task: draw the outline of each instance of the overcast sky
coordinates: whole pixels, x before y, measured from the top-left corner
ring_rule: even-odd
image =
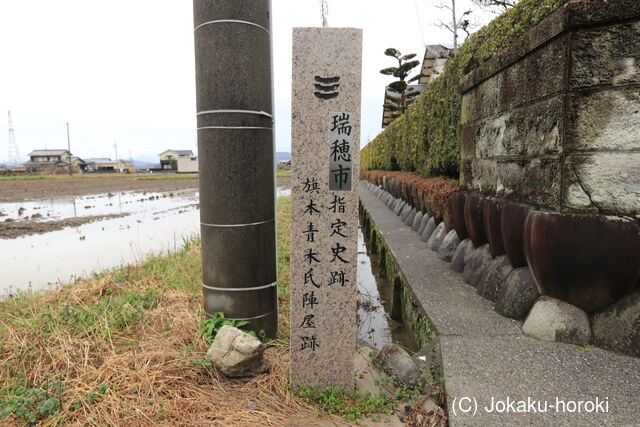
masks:
[[[0,0],[0,163],[8,159],[8,140],[7,111],[11,109],[18,148],[22,157],[39,148],[66,148],[66,122],[70,123],[72,152],[81,157],[114,157],[114,142],[120,157],[153,157],[168,148],[196,150],[195,93],[192,0]],[[450,33],[432,24],[439,19],[447,19],[449,13],[434,6],[439,0],[329,0],[329,26],[363,28],[362,144],[373,138],[380,132],[384,86],[392,80],[378,71],[395,63],[382,54],[387,47],[394,47],[405,53],[416,53],[421,61],[425,43],[451,45]],[[321,22],[319,0],[273,0],[274,89],[277,151],[290,151],[291,35],[293,27],[319,26]],[[478,22],[487,22],[492,15],[477,13]],[[469,0],[458,0],[460,9],[468,8]]]

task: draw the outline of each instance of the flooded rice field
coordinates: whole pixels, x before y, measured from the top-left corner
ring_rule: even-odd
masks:
[[[0,298],[16,289],[42,289],[118,266],[139,262],[151,253],[159,254],[180,249],[188,239],[199,236],[199,194],[195,188],[164,191],[120,191],[89,195],[56,197],[0,203],[0,263],[3,273],[0,282]],[[389,318],[390,286],[380,275],[375,258],[369,256],[361,231],[358,240],[358,288],[359,292],[358,315],[358,337],[378,348],[392,341],[411,349],[413,345],[411,338],[402,324]],[[289,188],[277,187],[277,196],[286,196],[292,192]]]
[[[95,272],[140,261],[149,254],[177,250],[189,239],[199,235],[199,195],[195,188],[159,192],[126,191],[93,195],[72,196],[6,203],[0,203],[0,263],[3,267],[3,274],[0,283],[0,295],[10,293],[11,289],[31,287],[37,289],[87,276]],[[278,196],[290,194],[290,189],[278,188]]]

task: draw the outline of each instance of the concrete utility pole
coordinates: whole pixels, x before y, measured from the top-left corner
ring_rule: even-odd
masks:
[[[277,330],[277,279],[275,229],[273,124],[270,21],[271,5],[269,0],[194,0],[194,36],[195,42],[198,140],[204,307],[208,316],[222,311],[226,318],[248,320],[252,330],[265,332],[267,337],[275,337]]]

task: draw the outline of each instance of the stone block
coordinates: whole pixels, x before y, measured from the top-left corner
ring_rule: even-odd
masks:
[[[464,125],[485,118],[489,117],[499,112],[502,108],[500,91],[503,85],[504,73],[498,73],[478,85],[463,95],[461,117],[461,124]]]
[[[475,188],[473,182],[474,178],[473,173],[473,165],[476,159],[466,159],[462,158],[460,162],[460,183],[467,188],[471,189]]]
[[[484,120],[475,125],[475,158],[494,158],[508,156],[538,156],[559,153],[562,142],[564,107],[564,96],[558,95],[548,99],[544,99],[522,108],[511,110]]]
[[[495,184],[495,196],[510,201],[521,202],[553,209],[560,209],[561,168],[559,156],[517,160],[500,160],[497,164],[497,178]]]
[[[571,51],[572,63],[572,73],[570,79],[570,87],[579,88],[606,85],[615,85],[640,83],[640,58],[638,54],[640,50],[640,21],[636,21],[601,27],[582,29],[575,31],[572,36],[572,47]],[[637,2],[633,7],[637,8]]]
[[[461,127],[460,146],[460,155],[463,160],[476,158],[476,150],[477,140],[480,131],[479,124],[482,124],[484,122],[474,122],[474,123],[465,125]]]
[[[478,158],[470,162],[469,180],[468,185],[471,189],[486,195],[492,195],[496,193],[498,180],[498,161],[494,159],[482,159]]]
[[[527,266],[513,269],[502,286],[494,307],[494,311],[506,317],[519,320],[525,318],[539,297],[539,293],[532,275]]]
[[[568,100],[566,134],[564,146],[566,152],[616,150],[624,151],[635,150],[640,150],[640,94],[637,88],[610,90],[589,93],[576,93],[570,94]]]
[[[499,92],[500,100],[499,104],[503,110],[514,108],[538,99],[562,92],[566,87],[567,74],[566,70],[569,65],[569,45],[570,35],[566,33],[536,50],[529,52],[524,57],[505,69],[502,73],[504,74]]]
[[[609,349],[632,356],[640,357],[640,289],[635,289],[637,290],[616,303],[592,316],[593,338],[593,343],[601,347]]]
[[[600,153],[568,156],[565,162],[564,196],[563,207],[569,211],[588,212],[596,212],[621,215],[633,215],[639,212],[640,204],[640,152],[627,152],[623,153]]]
[[[452,261],[453,254],[458,246],[460,242],[457,232],[454,230],[450,230],[444,238],[438,249],[438,258],[443,261],[448,262]]]
[[[563,9],[568,9],[567,18],[564,23],[565,27],[571,28],[615,22],[635,18],[636,22],[640,16],[640,12],[637,6],[637,0],[617,0],[615,1],[607,1],[605,8],[600,1],[575,1],[568,3]]]

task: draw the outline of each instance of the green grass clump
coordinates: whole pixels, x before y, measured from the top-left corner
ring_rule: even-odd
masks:
[[[389,398],[372,396],[371,393],[363,393],[356,389],[352,396],[343,390],[327,387],[322,391],[315,387],[301,387],[298,396],[309,401],[317,403],[322,410],[330,414],[339,415],[351,421],[358,422],[364,417],[377,418],[382,414],[393,414],[393,407],[392,402]]]
[[[174,252],[150,256],[140,263],[116,268],[52,290],[18,291],[0,300],[0,425],[69,424],[120,425],[167,424],[200,425],[205,412],[209,420],[223,413],[228,416],[244,409],[235,404],[253,388],[255,395],[273,396],[272,411],[283,411],[290,417],[294,410],[312,412],[310,407],[294,402],[294,409],[282,407],[281,400],[290,393],[286,388],[274,389],[272,384],[281,384],[288,371],[284,355],[288,353],[289,305],[289,270],[290,196],[278,199],[279,297],[280,339],[270,343],[277,352],[270,380],[246,385],[223,381],[205,356],[210,342],[209,327],[202,308],[202,291],[200,241],[196,238],[186,240],[182,248]],[[186,411],[185,401],[192,409]],[[257,414],[244,415],[250,419]]]

